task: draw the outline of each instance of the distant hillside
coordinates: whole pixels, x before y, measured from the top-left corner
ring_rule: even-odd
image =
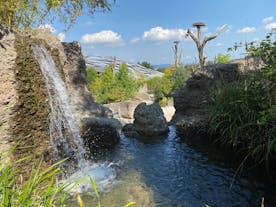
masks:
[[[158,65],[153,65],[155,69],[162,68],[167,68],[171,66],[171,64],[156,64]]]

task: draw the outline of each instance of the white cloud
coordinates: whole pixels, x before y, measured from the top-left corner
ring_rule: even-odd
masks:
[[[63,33],[59,33],[57,36],[57,37],[62,43],[65,39],[66,35]]]
[[[47,29],[51,31],[53,33],[55,33],[57,30],[50,24],[43,24],[45,25],[40,25],[39,28],[43,29]]]
[[[181,29],[164,29],[161,27],[157,26],[157,27],[152,28],[149,30],[144,32],[143,37],[144,40],[148,41],[159,42],[171,40],[183,40],[185,37],[187,30]]]
[[[81,42],[88,44],[117,44],[122,45],[124,41],[123,40],[121,36],[117,33],[110,30],[105,30],[100,32],[91,34],[86,34],[81,37]]]
[[[265,26],[266,29],[269,30],[276,29],[276,22],[271,22],[273,23],[270,23],[266,25]]]
[[[245,27],[243,28],[238,30],[237,33],[252,33],[256,31],[256,28],[254,27]]]
[[[264,18],[262,21],[263,24],[267,24],[273,20],[275,18],[273,16],[269,16],[269,17]]]
[[[217,43],[216,46],[222,46],[222,44],[221,43]]]
[[[134,39],[133,37],[130,41],[130,43],[136,43],[140,41],[140,38],[136,37]]]

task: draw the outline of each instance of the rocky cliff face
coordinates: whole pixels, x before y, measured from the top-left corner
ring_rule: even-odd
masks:
[[[22,148],[28,145],[28,149],[17,150],[15,154],[21,157],[30,154],[40,157],[42,154],[47,155],[51,154],[49,131],[49,111],[48,100],[45,85],[39,65],[34,57],[32,49],[32,44],[41,44],[45,46],[52,57],[59,71],[60,75],[66,83],[73,111],[82,133],[87,140],[96,140],[92,143],[100,142],[100,146],[104,146],[103,139],[106,145],[113,144],[119,142],[119,135],[120,123],[116,120],[111,118],[112,114],[110,110],[94,102],[87,88],[85,64],[81,51],[80,45],[76,42],[70,43],[62,43],[47,30],[37,30],[30,32],[21,32],[13,33],[0,27],[0,63],[1,67],[0,74],[0,119],[0,144],[1,148],[7,148],[13,144],[19,142]],[[97,131],[101,131],[107,124],[115,133],[113,137],[108,133],[102,134],[102,140],[100,140],[92,134],[87,135],[86,132],[90,130]],[[97,121],[88,121],[90,119],[96,119]]]
[[[197,71],[191,78],[189,78],[186,82],[174,95],[174,106],[176,110],[174,117],[173,115],[172,123],[176,125],[178,132],[188,136],[196,134],[201,132],[205,125],[207,120],[207,115],[205,111],[205,107],[208,102],[210,98],[210,93],[213,87],[217,84],[223,82],[231,82],[236,80],[240,76],[239,65],[237,64],[217,64],[206,67],[204,70]]]

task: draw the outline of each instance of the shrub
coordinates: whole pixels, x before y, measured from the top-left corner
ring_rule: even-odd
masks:
[[[187,80],[191,73],[191,70],[188,69],[183,67],[180,67],[176,69],[174,68],[168,68],[164,71],[164,75],[161,79],[161,77],[156,77],[152,78],[147,81],[148,91],[153,94],[154,94],[155,100],[161,105],[162,103],[162,106],[166,105],[167,101],[172,95],[175,91],[179,89],[184,83]]]
[[[229,54],[225,54],[219,53],[217,56],[217,62],[222,63],[226,63],[230,61],[231,57],[231,55]]]

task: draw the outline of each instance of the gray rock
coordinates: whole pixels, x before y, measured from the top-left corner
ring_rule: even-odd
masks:
[[[210,95],[212,88],[216,85],[220,83],[225,83],[232,82],[236,80],[240,77],[240,73],[238,64],[220,64],[222,63],[206,66],[204,70],[200,70],[194,73],[178,91],[173,95],[174,101],[174,106],[176,110],[175,114],[173,117],[172,122],[177,128],[178,132],[182,134],[188,135],[199,134],[200,130],[204,129],[207,121],[206,106],[210,100]]]
[[[84,141],[85,146],[88,147],[91,152],[99,148],[108,148],[113,146],[118,143],[120,139],[120,135],[121,125],[119,121],[115,119],[111,118],[85,118],[81,120],[81,125],[80,132],[82,137]]]
[[[135,119],[133,124],[127,124],[124,128],[123,126],[123,130],[126,136],[145,137],[153,137],[163,135],[167,133],[168,131],[168,125],[164,116],[164,114],[159,104],[155,103],[148,105],[145,103],[140,103],[136,108],[134,112],[134,119]]]

